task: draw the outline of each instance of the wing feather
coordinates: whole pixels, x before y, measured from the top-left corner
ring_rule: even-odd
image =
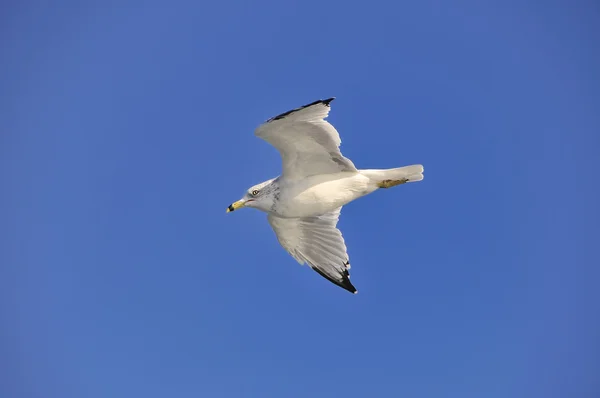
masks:
[[[301,264],[306,263],[315,271],[333,283],[355,294],[357,289],[350,283],[349,274],[350,265],[344,240],[340,230],[336,226],[338,221],[341,207],[333,211],[317,217],[295,218],[282,218],[269,214],[268,219],[281,245]]]
[[[255,135],[270,143],[279,151],[282,158],[283,177],[290,180],[299,179],[314,175],[334,173],[346,171],[358,171],[353,163],[342,155],[339,149],[341,140],[338,132],[330,123],[324,120],[329,115],[330,103],[334,98],[319,100],[299,108],[283,113],[268,120],[256,129]]]

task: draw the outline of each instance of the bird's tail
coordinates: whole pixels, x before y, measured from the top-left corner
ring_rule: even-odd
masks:
[[[414,182],[423,180],[423,173],[424,169],[422,165],[412,165],[390,169],[379,169],[361,170],[361,173],[368,177],[380,188],[387,188],[409,182]]]

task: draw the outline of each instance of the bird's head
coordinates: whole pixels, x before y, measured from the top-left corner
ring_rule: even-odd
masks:
[[[245,207],[252,207],[264,211],[268,211],[272,208],[279,190],[277,184],[273,184],[274,179],[269,180],[253,186],[249,188],[241,199],[229,205],[226,212],[230,212]]]

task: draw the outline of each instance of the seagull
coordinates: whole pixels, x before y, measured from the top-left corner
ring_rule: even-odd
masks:
[[[241,199],[228,206],[227,213],[246,207],[254,208],[268,213],[267,219],[282,247],[301,264],[306,264],[326,279],[352,293],[358,293],[349,278],[350,263],[344,239],[337,225],[342,206],[381,188],[388,188],[423,179],[423,165],[413,165],[390,169],[357,169],[352,161],[342,155],[339,148],[341,141],[338,131],[326,119],[330,110],[330,104],[334,98],[316,101],[273,117],[262,124],[255,131],[255,135],[273,145],[279,152],[282,159],[282,172],[280,176],[250,187]]]

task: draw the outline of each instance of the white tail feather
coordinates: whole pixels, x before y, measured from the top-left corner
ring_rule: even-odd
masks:
[[[397,181],[406,179],[406,182],[414,182],[423,180],[423,173],[424,169],[422,165],[412,165],[390,169],[381,169],[359,170],[362,174],[370,178],[373,182],[377,184],[383,181],[388,180]]]

